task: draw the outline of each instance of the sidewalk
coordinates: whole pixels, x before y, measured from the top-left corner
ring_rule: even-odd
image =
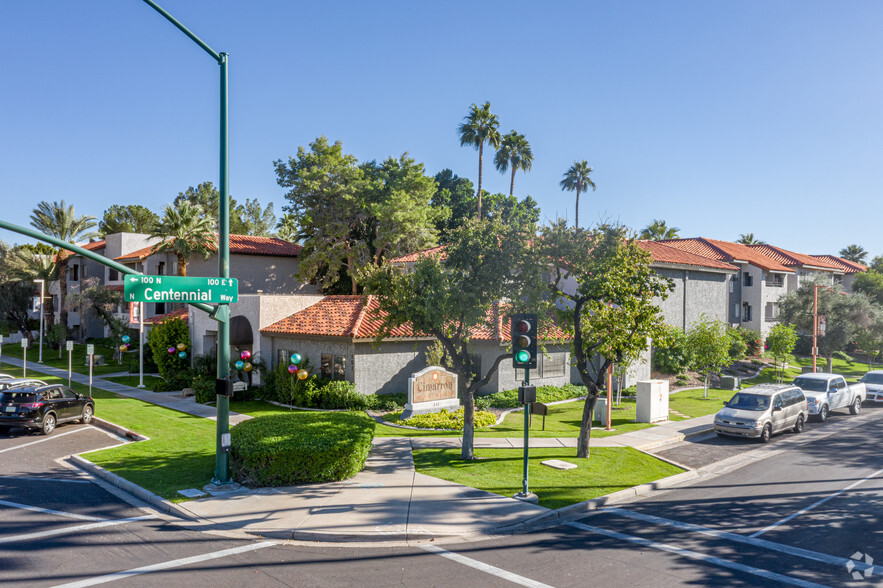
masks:
[[[693,471],[558,510],[553,510],[420,474],[415,471],[411,450],[435,447],[461,447],[461,438],[399,437],[377,438],[374,442],[365,469],[350,480],[315,485],[253,489],[243,488],[173,505],[76,455],[73,462],[99,477],[149,502],[162,511],[197,521],[201,530],[235,530],[258,536],[313,541],[412,541],[451,537],[466,538],[518,532],[553,524],[572,515],[696,477]],[[710,432],[714,415],[664,424],[619,435],[591,440],[591,447],[630,447],[644,451]],[[216,416],[214,408],[176,397],[174,393],[153,393],[93,377],[93,386],[183,412],[209,418]],[[475,448],[522,448],[523,438],[475,438]],[[530,440],[530,447],[576,447],[576,438],[535,438]],[[67,371],[42,365],[31,370],[66,378]],[[231,424],[251,417],[230,413]],[[73,381],[88,384],[88,377],[74,373]],[[20,359],[3,358],[12,365],[21,365]]]

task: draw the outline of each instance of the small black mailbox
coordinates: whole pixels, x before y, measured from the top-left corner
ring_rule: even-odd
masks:
[[[228,379],[216,379],[216,394],[220,396],[232,397],[234,392],[233,385],[233,381]]]

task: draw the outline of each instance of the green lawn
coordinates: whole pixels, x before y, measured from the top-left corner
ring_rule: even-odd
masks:
[[[703,389],[676,391],[669,396],[669,408],[687,416],[693,418],[716,413],[721,409],[724,400],[729,401],[735,393],[733,390],[710,389],[708,391],[708,398],[704,398]],[[754,385],[757,379],[747,381],[745,386]]]
[[[113,359],[113,349],[99,345],[95,345],[95,354],[104,356],[105,365],[99,365],[93,366],[93,375],[98,376],[105,374],[122,372],[129,370],[128,361],[133,358],[137,364],[137,347],[135,352],[130,351],[125,354],[122,365]],[[75,344],[72,354],[71,368],[74,373],[89,374],[86,353],[86,344]],[[44,365],[66,370],[68,369],[68,352],[64,349],[60,360],[58,350],[53,350],[44,344],[43,355]],[[23,350],[19,344],[11,344],[7,343],[2,346],[3,357],[23,358]],[[38,366],[37,361],[39,352],[36,342],[33,348],[28,349],[27,356],[28,365]]]
[[[594,448],[589,458],[577,459],[573,448],[531,449],[529,488],[539,496],[539,505],[553,509],[584,501],[637,485],[650,482],[682,472],[682,469],[630,448]],[[521,490],[523,453],[521,449],[476,449],[477,460],[469,461],[459,460],[459,449],[434,448],[413,451],[415,465],[418,472],[467,486],[510,497]],[[546,459],[559,459],[577,464],[577,469],[557,470],[540,464]]]
[[[104,380],[133,387],[137,387],[139,383],[139,375],[128,375],[130,376],[107,377],[103,378]],[[154,385],[162,380],[156,376],[145,375],[143,379],[146,389],[152,390]]]

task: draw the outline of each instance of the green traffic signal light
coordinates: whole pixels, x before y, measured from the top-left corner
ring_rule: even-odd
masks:
[[[526,350],[522,349],[517,352],[515,356],[516,362],[521,363],[528,363],[531,357],[530,353]]]

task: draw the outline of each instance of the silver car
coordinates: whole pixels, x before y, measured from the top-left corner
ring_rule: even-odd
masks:
[[[768,443],[773,434],[790,429],[797,433],[802,432],[807,416],[807,402],[803,393],[798,387],[791,385],[764,384],[745,389],[735,394],[729,402],[724,402],[725,407],[717,413],[714,422],[714,431],[721,436],[730,436],[756,438]]]
[[[874,370],[866,373],[859,381],[866,384],[867,390],[867,400],[874,402],[883,402],[883,370]]]

